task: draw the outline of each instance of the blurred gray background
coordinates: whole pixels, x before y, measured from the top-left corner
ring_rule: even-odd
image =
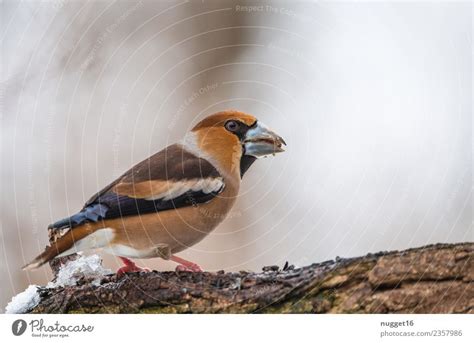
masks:
[[[47,245],[47,224],[76,212],[90,196],[139,161],[181,138],[185,132],[204,116],[223,109],[234,108],[253,114],[287,139],[288,152],[257,162],[245,176],[240,197],[228,219],[204,241],[181,254],[210,270],[259,270],[263,265],[292,263],[299,266],[340,256],[354,256],[382,250],[402,249],[438,242],[472,241],[472,17],[471,2],[371,3],[200,1],[5,1],[1,3],[1,234],[0,307],[29,284],[44,284],[51,279],[48,266],[29,273],[19,269]],[[139,261],[142,265],[161,270],[174,268],[173,264],[156,259]],[[106,266],[115,270],[120,263],[113,257],[103,254]]]

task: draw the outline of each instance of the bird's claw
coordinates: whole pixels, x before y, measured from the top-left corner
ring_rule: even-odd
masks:
[[[201,267],[198,265],[193,263],[189,263],[191,264],[185,265],[181,264],[176,267],[175,270],[177,272],[201,272],[203,271]]]
[[[134,266],[129,266],[127,265],[122,267],[117,270],[117,275],[122,275],[128,272],[151,272],[151,269],[144,267],[140,267],[136,265]]]
[[[124,266],[123,266],[117,270],[117,275],[121,276],[122,275],[128,272],[151,272],[151,269],[145,267],[141,267],[137,266],[134,262],[126,258],[122,257],[120,257],[120,258],[124,264]]]
[[[170,260],[174,261],[174,262],[178,263],[178,265],[175,270],[178,272],[180,271],[201,272],[203,271],[201,267],[197,264],[193,262],[186,260],[175,255],[171,255]]]

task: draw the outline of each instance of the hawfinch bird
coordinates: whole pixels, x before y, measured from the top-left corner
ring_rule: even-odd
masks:
[[[50,225],[49,229],[65,233],[22,269],[34,269],[55,258],[86,250],[99,248],[120,258],[125,264],[117,273],[148,270],[135,265],[129,258],[153,258],[158,257],[178,263],[177,270],[202,271],[198,265],[174,255],[202,240],[224,219],[235,202],[243,175],[257,158],[283,151],[284,140],[252,116],[241,112],[230,110],[214,114],[199,122],[185,137],[182,142],[170,146],[139,163],[89,199],[78,213]]]

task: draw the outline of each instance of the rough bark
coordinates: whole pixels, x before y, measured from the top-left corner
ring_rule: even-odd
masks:
[[[130,273],[122,276],[110,275],[103,278],[100,286],[94,286],[85,280],[72,287],[41,290],[41,303],[31,311],[37,313],[474,313],[474,243],[439,244],[397,252],[383,252],[362,257],[317,263],[301,268],[270,266],[257,273],[243,271],[228,273],[222,271],[214,273],[168,272]]]

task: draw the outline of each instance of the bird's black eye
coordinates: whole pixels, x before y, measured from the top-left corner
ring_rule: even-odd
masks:
[[[225,123],[225,127],[228,131],[235,132],[239,130],[240,126],[238,122],[234,120],[230,120]]]

